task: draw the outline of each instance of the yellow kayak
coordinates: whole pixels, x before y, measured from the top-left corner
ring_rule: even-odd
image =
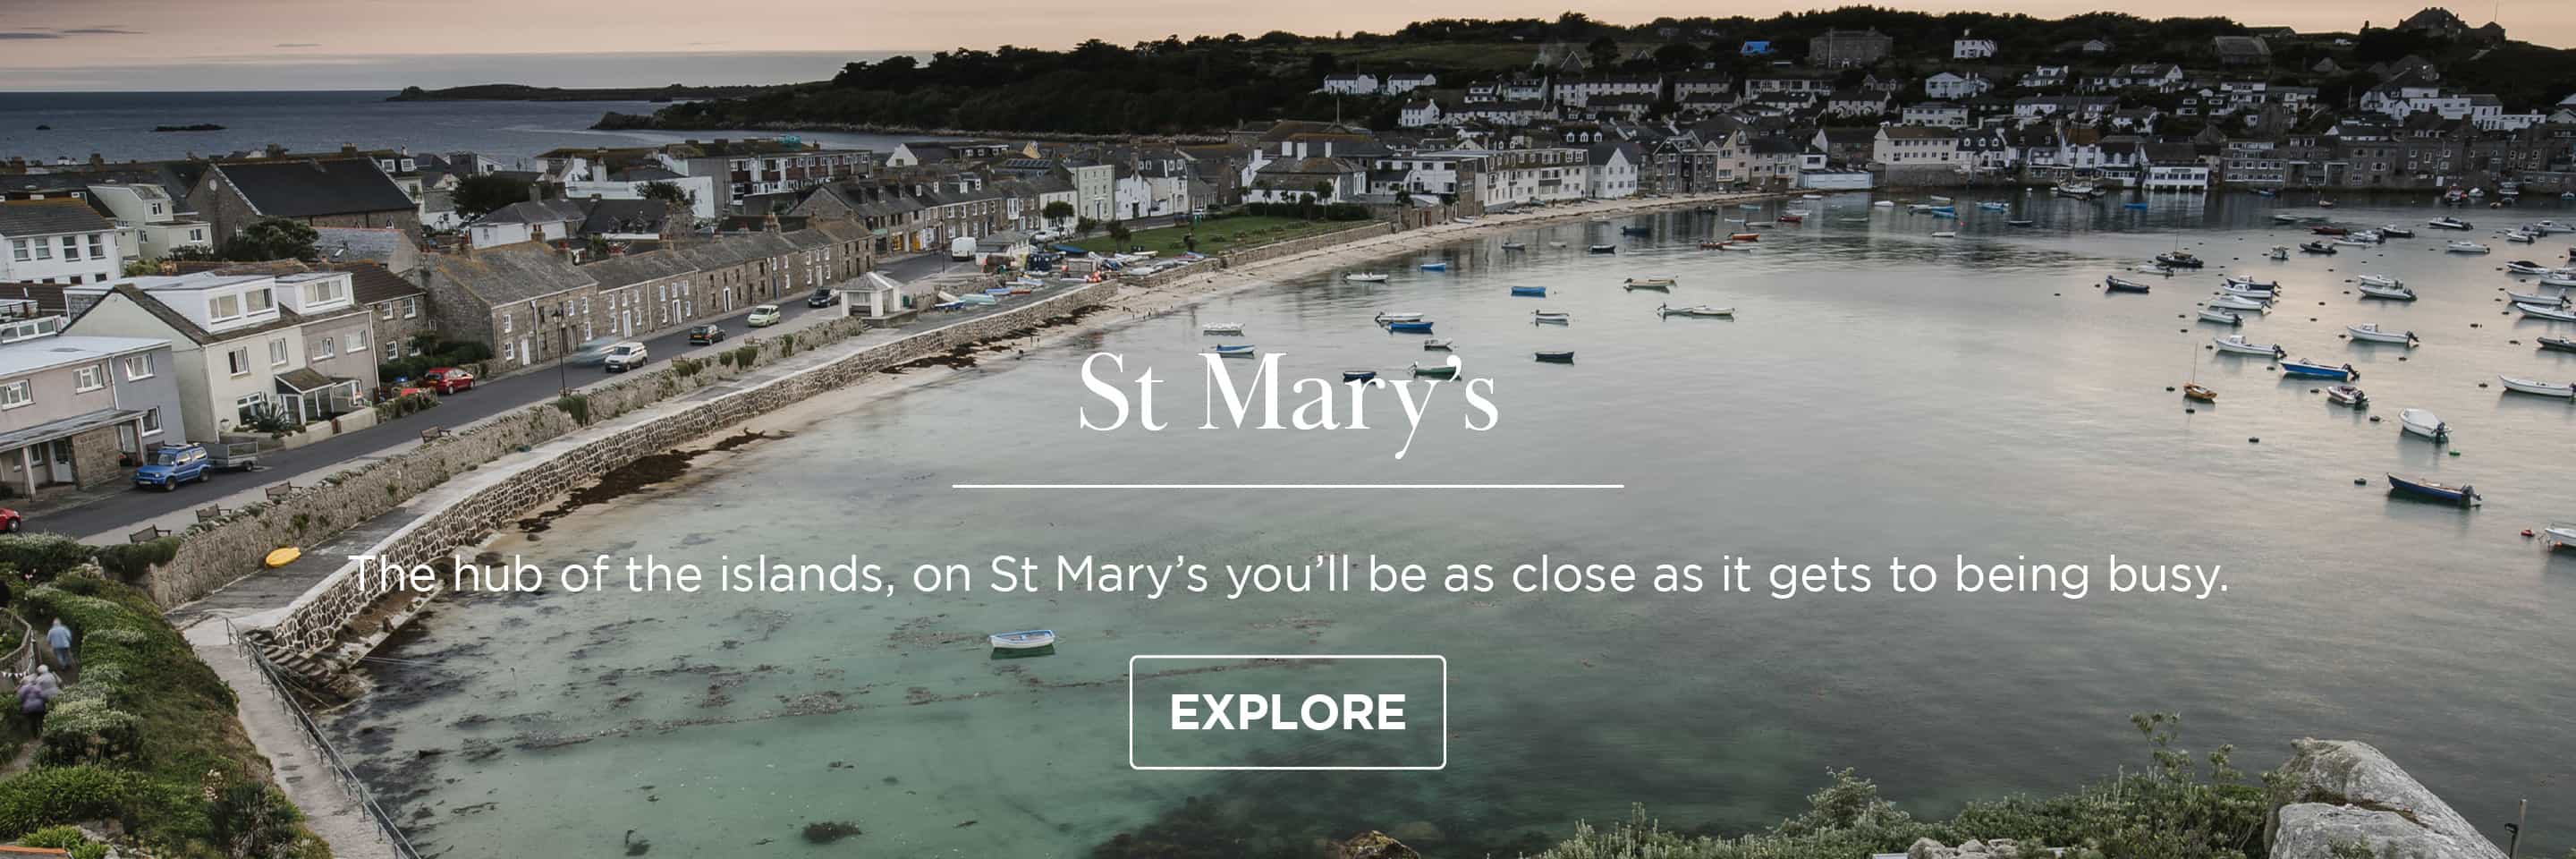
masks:
[[[300,549],[293,547],[283,547],[266,554],[264,561],[265,565],[272,568],[281,567],[298,559],[301,554]]]

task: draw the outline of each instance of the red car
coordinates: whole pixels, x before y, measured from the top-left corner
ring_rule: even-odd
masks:
[[[468,371],[450,367],[433,368],[423,375],[422,382],[441,394],[452,394],[472,389],[476,378]]]
[[[22,515],[13,509],[0,508],[0,532],[19,532],[22,522]]]

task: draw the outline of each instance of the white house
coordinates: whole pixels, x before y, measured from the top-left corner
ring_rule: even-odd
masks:
[[[2071,67],[2063,65],[2040,65],[2021,75],[2017,83],[2023,88],[2043,90],[2061,88],[2069,83],[2071,76]]]
[[[1629,197],[1637,194],[1642,150],[1632,143],[1598,143],[1591,146],[1588,153],[1590,170],[1587,195],[1596,199],[1613,199]]]
[[[96,213],[84,199],[50,198],[0,203],[0,246],[6,246],[6,253],[0,256],[0,282],[64,284],[101,283],[121,275],[126,252],[122,249],[120,228]]]
[[[1997,55],[1997,43],[1990,39],[1966,38],[1963,33],[1963,37],[1953,41],[1953,59],[1962,60],[1987,59]]]
[[[1338,73],[1329,75],[1323,79],[1321,90],[1328,93],[1348,95],[1375,95],[1380,89],[1380,80],[1374,75],[1363,73]]]
[[[1931,98],[1945,100],[1963,100],[1973,98],[1990,90],[1993,85],[1980,74],[1972,72],[1966,74],[1944,71],[1925,78],[1923,86],[1926,95]]]
[[[1963,128],[1969,125],[1969,109],[1964,105],[1943,101],[1932,101],[1906,106],[1902,109],[1900,117],[1902,123],[1908,125],[1935,126],[1955,128]]]
[[[1437,86],[1438,80],[1435,74],[1427,72],[1400,72],[1386,77],[1382,86],[1384,93],[1390,95],[1397,95],[1409,93],[1416,89]]]
[[[1935,126],[1896,125],[1880,127],[1873,141],[1871,161],[1893,167],[1950,166],[1960,163],[1957,129]]]
[[[1440,105],[1436,99],[1426,98],[1416,98],[1408,101],[1399,111],[1398,123],[1400,127],[1417,128],[1441,124],[1443,115]]]
[[[1556,103],[1575,108],[1585,107],[1592,96],[1621,95],[1641,95],[1651,97],[1660,97],[1663,80],[1657,76],[1606,76],[1559,80],[1554,85]]]
[[[713,176],[685,176],[657,167],[619,171],[602,180],[569,181],[564,183],[564,197],[577,200],[595,197],[612,200],[644,200],[646,189],[656,184],[665,184],[680,188],[689,202],[692,216],[701,221],[713,221],[717,216],[721,196]]]
[[[123,236],[122,251],[126,259],[158,261],[177,248],[211,248],[211,227],[205,222],[191,217],[181,218],[181,204],[157,184],[97,184],[87,186],[91,199],[106,209]]]
[[[554,241],[571,238],[588,217],[575,200],[553,199],[538,201],[522,201],[490,212],[465,225],[470,247],[488,248],[530,241]]]
[[[229,432],[244,432],[263,415],[277,415],[298,426],[334,419],[360,427],[372,424],[373,412],[363,408],[362,393],[377,385],[377,353],[370,347],[371,315],[353,300],[352,274],[340,270],[283,274],[224,274],[207,272],[171,277],[151,277],[66,288],[66,300],[79,308],[67,331],[77,334],[159,338],[171,342],[186,438],[212,441]]]

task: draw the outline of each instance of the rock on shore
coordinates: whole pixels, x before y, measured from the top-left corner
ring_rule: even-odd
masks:
[[[2270,852],[2272,859],[2334,859],[2336,847],[2359,844],[2376,856],[2418,859],[2504,859],[2505,854],[2442,800],[2377,749],[2363,742],[2304,739],[2293,742],[2296,754],[2283,768],[2295,793],[2291,801],[2276,810]]]

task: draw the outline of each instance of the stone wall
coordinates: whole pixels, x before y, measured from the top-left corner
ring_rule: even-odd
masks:
[[[1228,252],[1218,255],[1224,265],[1229,267],[1301,253],[1368,238],[1392,234],[1395,230],[1391,222],[1379,221],[1363,226],[1265,245],[1240,251]]]
[[[403,564],[440,564],[580,482],[776,409],[818,396],[894,365],[993,339],[1013,336],[1053,318],[1105,303],[1121,285],[1116,279],[1045,296],[1027,304],[872,346],[690,403],[602,424],[599,409],[629,410],[673,397],[686,379],[716,376],[706,369],[665,368],[662,380],[642,380],[591,397],[594,425],[521,462],[495,463],[492,475],[467,477],[479,483],[381,541],[372,552]],[[550,440],[571,430],[570,419],[552,405],[523,411],[485,431],[424,446],[432,455],[397,457],[421,461],[373,470],[314,494],[351,496],[348,501],[372,508],[374,493],[394,497],[407,482],[442,481],[455,474],[446,468],[456,462],[480,462],[512,452],[527,439]],[[348,622],[366,613],[382,595],[361,587],[351,563],[299,597],[263,635],[272,652],[300,663],[330,650]]]

